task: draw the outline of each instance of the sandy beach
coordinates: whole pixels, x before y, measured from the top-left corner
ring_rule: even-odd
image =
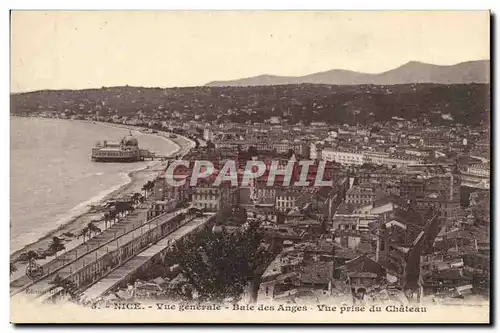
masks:
[[[104,228],[104,222],[100,221],[104,213],[96,208],[90,206],[87,211],[71,220],[67,223],[53,230],[35,242],[25,246],[21,249],[11,254],[10,258],[12,263],[15,263],[17,271],[11,274],[11,281],[25,274],[25,269],[26,263],[22,263],[17,261],[20,254],[33,250],[38,251],[47,249],[51,241],[52,237],[56,236],[63,239],[67,250],[81,244],[81,240],[74,237],[69,237],[63,236],[71,234],[76,235],[91,221],[97,226],[102,229]],[[151,161],[145,168],[135,171],[133,171],[128,174],[130,181],[104,197],[104,198],[94,204],[97,206],[107,201],[124,195],[142,191],[142,187],[147,181],[154,180],[160,171],[166,169],[167,161]],[[169,138],[170,133],[162,132],[149,134],[152,135],[157,135],[176,144],[178,148],[170,155],[185,155],[189,150],[195,146],[194,142],[178,134],[176,138]],[[143,128],[132,126],[115,124],[101,123],[104,126],[111,126],[125,128],[135,131],[139,131]],[[53,255],[42,260],[37,260],[37,263],[43,264],[55,258]]]

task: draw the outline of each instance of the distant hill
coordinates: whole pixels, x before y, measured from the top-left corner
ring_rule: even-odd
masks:
[[[258,86],[281,85],[309,83],[314,84],[347,85],[388,85],[422,83],[449,84],[484,83],[490,83],[490,60],[479,60],[477,61],[470,61],[448,66],[436,65],[413,61],[407,63],[397,68],[381,73],[376,74],[362,73],[353,71],[337,69],[297,77],[289,76],[283,76],[263,75],[235,80],[225,81],[213,81],[206,84],[206,86]]]
[[[487,125],[490,121],[490,84],[473,83],[469,84],[443,84],[418,83],[386,86],[380,85],[336,85],[314,84],[255,86],[245,87],[194,87],[172,88],[116,87],[104,87],[99,89],[40,91],[10,95],[10,114],[23,115],[36,115],[42,113],[54,113],[66,117],[86,117],[93,116],[98,112],[101,118],[129,117],[133,119],[141,119],[148,122],[175,121],[185,123],[191,120],[201,123],[246,122],[261,123],[273,117],[279,117],[282,122],[290,124],[316,122],[326,122],[330,124],[371,124],[378,121],[386,121],[396,117],[406,119],[427,119],[433,124],[460,123],[470,125]]]

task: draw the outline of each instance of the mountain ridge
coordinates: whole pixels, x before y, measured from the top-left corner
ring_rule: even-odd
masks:
[[[300,84],[304,83],[317,84],[346,85],[363,85],[367,84],[380,85],[390,85],[420,83],[453,84],[482,83],[490,83],[490,60],[485,60],[479,60],[467,61],[451,65],[439,65],[415,61],[410,61],[398,67],[379,73],[365,73],[342,69],[335,69],[309,74],[302,76],[283,76],[267,74],[232,80],[208,82],[205,86],[215,87],[216,86],[258,86],[277,85]]]

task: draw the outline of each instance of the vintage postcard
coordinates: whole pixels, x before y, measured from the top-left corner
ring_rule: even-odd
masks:
[[[11,11],[10,168],[10,302],[12,323],[490,323],[490,148],[491,126],[490,66],[490,12],[481,11]]]

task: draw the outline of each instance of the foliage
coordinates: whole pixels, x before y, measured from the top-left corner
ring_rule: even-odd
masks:
[[[217,212],[216,217],[216,221],[217,225],[230,225],[237,226],[241,225],[245,223],[247,218],[247,212],[245,208],[240,206],[235,205],[233,206],[223,205],[221,209]]]
[[[250,224],[233,233],[229,233],[224,229],[219,234],[206,231],[196,234],[193,238],[177,242],[174,246],[172,257],[180,264],[182,274],[196,291],[200,301],[214,301],[219,302],[228,297],[238,298],[242,293],[247,285],[256,277],[254,272],[267,260],[269,253],[261,247],[262,235],[257,224]]]
[[[155,116],[158,123],[150,127],[161,129],[161,121],[177,119],[184,121],[195,119],[201,122],[212,123],[219,121],[261,123],[273,116],[282,117],[284,121],[293,124],[301,122],[305,124],[318,121],[333,124],[372,124],[379,121],[385,121],[394,117],[427,119],[434,124],[450,123],[442,118],[441,114],[450,113],[455,122],[471,125],[485,124],[489,123],[490,113],[490,84],[407,84],[386,86],[380,85],[359,85],[347,86],[301,84],[293,85],[246,87],[192,87],[163,89],[157,88],[120,87],[96,89],[78,90],[41,91],[11,95],[11,113],[16,114],[36,114],[43,111],[66,110],[67,116],[87,117],[89,110],[99,109],[100,119],[114,121],[112,116],[136,117],[139,110],[147,117]],[[253,112],[247,113],[249,107]]]
[[[69,296],[71,301],[77,301],[78,299],[77,288],[76,284],[73,281],[66,279],[61,278],[58,273],[50,283],[52,285],[56,288],[61,288],[64,294]]]
[[[154,188],[154,181],[147,181],[142,187],[142,191],[144,192],[144,196],[147,197]]]
[[[57,252],[61,251],[65,249],[65,246],[60,238],[54,236],[52,239],[51,243],[49,245],[49,250],[57,256]]]
[[[35,260],[40,258],[40,256],[36,251],[30,250],[30,251],[22,253],[19,257],[19,261],[27,262],[28,261]]]
[[[254,156],[258,156],[259,153],[255,146],[250,146],[247,151],[247,159],[249,159],[249,160]]]
[[[88,227],[84,227],[80,232],[78,236],[79,237],[83,237],[83,241],[85,244],[86,237],[89,236],[90,236],[90,232]]]
[[[89,230],[89,235],[95,234],[93,235],[95,235],[101,232],[101,229],[95,225],[91,222],[87,224],[88,232]]]

